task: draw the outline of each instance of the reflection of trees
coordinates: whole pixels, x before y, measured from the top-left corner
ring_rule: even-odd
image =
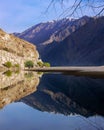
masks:
[[[23,72],[18,73],[20,74],[14,73],[12,71],[12,75],[11,76],[7,76],[7,74],[5,75],[0,73],[0,108],[4,107],[5,105],[18,100],[36,91],[37,89],[37,87],[39,83],[39,78],[37,74],[35,73],[33,73],[31,78],[29,78],[25,77],[25,73]],[[27,74],[28,76],[28,73]]]

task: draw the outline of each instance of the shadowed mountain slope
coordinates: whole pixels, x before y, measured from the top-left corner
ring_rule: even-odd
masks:
[[[37,42],[36,43],[38,49],[41,57],[43,61],[47,61],[51,63],[52,66],[59,66],[76,65],[80,66],[87,65],[103,65],[104,63],[104,17],[94,18],[90,18],[86,16],[85,16],[81,18],[76,20],[72,20],[64,19],[57,22],[55,21],[46,23],[42,23],[31,28],[22,33],[17,35],[18,36],[22,38],[32,42],[33,43]],[[40,39],[41,41],[38,40]],[[57,27],[56,25],[57,23]]]
[[[40,47],[40,52],[42,59],[48,61],[53,65],[103,65],[104,63],[104,27],[104,17],[100,17],[102,18],[94,19],[93,19],[88,23],[84,26],[82,27],[77,31],[73,33],[68,37],[64,40],[62,41],[58,44],[55,42],[54,42],[51,44],[43,46]]]

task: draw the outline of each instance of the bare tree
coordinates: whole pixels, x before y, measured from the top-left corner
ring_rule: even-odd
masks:
[[[60,6],[63,7],[64,7],[64,3],[68,2],[66,3],[69,4],[67,8],[63,10],[59,16],[59,17],[63,17],[64,15],[64,17],[68,16],[79,15],[77,14],[82,15],[86,15],[86,13],[87,12],[90,11],[92,11],[93,16],[99,16],[104,14],[104,0],[50,0],[49,4],[45,12],[45,13],[49,11],[50,7],[57,4],[58,3],[60,3]],[[70,2],[72,3],[70,6]],[[85,10],[87,11],[85,13]]]

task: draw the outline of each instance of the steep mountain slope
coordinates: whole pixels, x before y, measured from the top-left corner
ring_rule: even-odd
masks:
[[[90,18],[86,16],[83,17],[79,19],[75,19],[65,18],[60,20],[52,21],[44,23],[41,23],[36,25],[21,33],[13,33],[17,36],[21,38],[31,42],[37,45],[42,44],[48,44],[54,41],[55,41],[59,42],[63,40],[72,33],[79,29],[79,28],[87,23],[91,18]]]
[[[13,62],[13,64],[19,63],[21,66],[22,68],[24,65],[24,61],[29,60],[29,59],[34,61],[34,63],[37,63],[39,55],[37,49],[36,51],[36,47],[28,42],[27,42],[23,40],[18,38],[11,34],[7,34],[7,33],[0,29],[0,66],[2,66],[5,62],[9,61]]]
[[[58,42],[54,42],[50,45],[45,46],[40,48],[42,48],[41,53],[42,60],[43,59],[48,61],[53,65],[103,65],[104,63],[104,17],[99,18],[90,20],[90,22],[86,24],[86,25],[82,27],[77,31],[73,33],[68,37],[64,40],[58,44],[56,43]]]
[[[32,43],[36,42],[38,44],[36,44],[41,57],[43,61],[47,61],[51,63],[52,66],[56,66],[79,65],[103,65],[104,63],[104,17],[94,18],[90,18],[86,16],[82,17],[82,18],[75,20],[64,19],[56,22],[55,21],[51,23],[42,23],[31,28],[22,33],[17,35],[18,36],[22,38],[32,42]]]

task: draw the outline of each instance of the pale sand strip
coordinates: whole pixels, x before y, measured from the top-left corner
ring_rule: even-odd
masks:
[[[74,67],[69,66],[71,67],[44,67],[42,68],[38,67],[30,69],[26,69],[24,70],[35,71],[48,72],[74,72],[78,71],[83,72],[104,72],[104,66],[88,66],[80,67],[72,66]]]
[[[25,69],[25,71],[30,71],[45,72],[55,72],[58,73],[56,72],[62,73],[66,75],[71,75],[80,76],[84,76],[96,78],[104,78],[104,66],[89,66],[79,67],[75,66],[73,67],[69,66],[71,67],[46,67],[42,68],[38,67],[31,69]]]

